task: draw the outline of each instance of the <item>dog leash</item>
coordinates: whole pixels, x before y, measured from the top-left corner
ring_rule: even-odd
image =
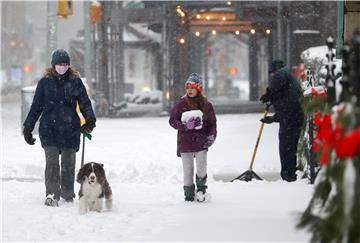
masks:
[[[83,133],[82,136],[83,140],[82,138],[82,152],[81,163],[81,167],[83,167],[84,163],[84,158],[85,144],[85,133]]]
[[[86,137],[90,140],[92,139],[92,135],[89,133],[84,133],[86,132],[82,133],[83,137],[82,150],[81,167],[84,165],[84,160],[85,144],[85,137]]]

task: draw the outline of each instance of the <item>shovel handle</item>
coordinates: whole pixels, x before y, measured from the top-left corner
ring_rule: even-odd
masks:
[[[257,149],[259,144],[263,129],[264,125],[264,124],[262,121],[261,124],[259,132],[255,146],[252,156],[251,162],[250,165],[249,170],[252,171],[254,160],[255,162],[255,158],[257,151]],[[269,107],[271,106],[267,105],[264,113],[264,119],[267,116]]]

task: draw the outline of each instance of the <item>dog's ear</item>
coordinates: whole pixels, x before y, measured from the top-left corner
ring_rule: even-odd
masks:
[[[84,180],[85,166],[83,166],[79,171],[77,175],[77,179],[76,181],[81,184]]]

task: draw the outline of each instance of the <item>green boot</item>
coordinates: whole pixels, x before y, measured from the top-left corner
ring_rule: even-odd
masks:
[[[204,178],[199,178],[196,174],[196,185],[197,187],[196,198],[198,202],[204,202],[206,199],[206,190],[207,188],[206,183],[207,179],[207,175],[206,174]]]
[[[208,188],[206,185],[207,180],[207,176],[206,174],[204,178],[199,178],[196,174],[196,180],[197,192],[202,192],[204,194],[206,193],[206,189]]]
[[[185,201],[194,201],[195,191],[195,185],[191,185],[193,186],[186,186],[182,187],[184,188]]]

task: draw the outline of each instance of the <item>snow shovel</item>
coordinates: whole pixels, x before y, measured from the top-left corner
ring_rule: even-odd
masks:
[[[252,156],[251,162],[250,163],[249,170],[246,171],[231,181],[232,182],[235,180],[239,180],[246,181],[246,182],[250,181],[254,178],[258,180],[264,180],[254,172],[252,168],[254,163],[257,150],[263,130],[264,124],[262,121],[261,124],[259,132],[257,139]],[[268,103],[267,102],[266,107],[264,114],[264,118],[267,116],[269,108],[272,105]]]

